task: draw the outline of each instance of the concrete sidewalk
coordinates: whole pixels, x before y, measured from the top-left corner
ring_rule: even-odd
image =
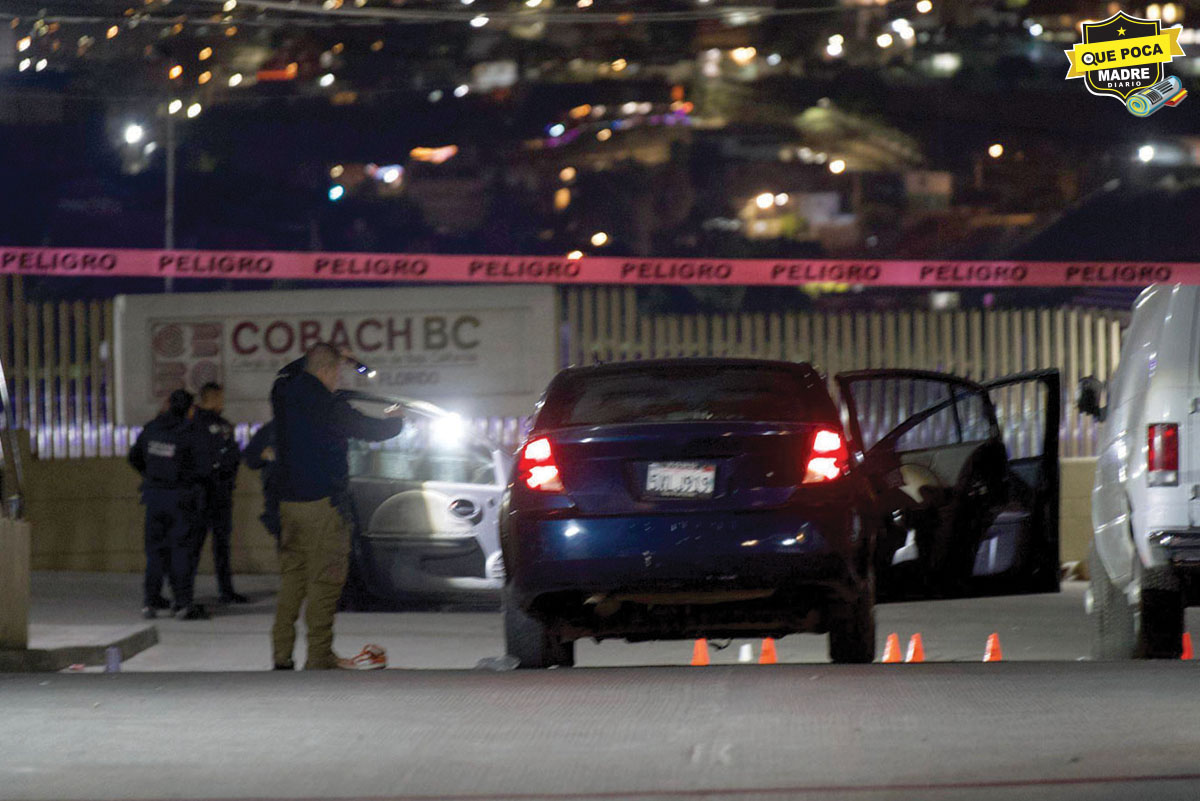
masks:
[[[928,661],[980,661],[988,634],[998,631],[1007,661],[1052,660],[1079,661],[1089,655],[1090,629],[1083,608],[1084,583],[1070,581],[1059,594],[891,604],[878,607],[879,654],[888,633],[895,631],[904,645],[913,632],[922,632]],[[252,599],[252,604],[232,606],[214,605],[216,594],[212,576],[200,576],[197,598],[213,612],[212,620],[183,622],[164,617],[155,621],[160,643],[124,662],[125,671],[260,671],[271,667],[269,637],[278,578],[269,576],[237,576],[236,587]],[[423,669],[468,669],[503,652],[502,622],[497,611],[342,613],[337,616],[335,648],[341,654],[354,654],[368,641],[386,647],[391,667]],[[134,574],[36,573],[33,580],[33,624],[132,626],[140,624],[140,576]],[[581,641],[577,646],[577,664],[584,667],[688,664],[692,650],[691,642],[626,643]],[[779,661],[801,663],[827,662],[826,637],[796,634],[778,642]],[[750,645],[756,660],[760,646],[759,640],[735,640],[722,649],[711,649],[714,664],[737,664],[742,645]],[[1188,612],[1193,632],[1200,632],[1200,610]],[[296,661],[303,662],[303,623]]]

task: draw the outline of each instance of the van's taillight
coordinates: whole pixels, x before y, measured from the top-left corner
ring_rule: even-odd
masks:
[[[558,468],[554,460],[553,451],[549,439],[543,437],[532,440],[523,447],[518,464],[518,480],[531,490],[546,492],[562,492],[564,488]]]
[[[829,429],[819,429],[813,439],[809,456],[807,460],[803,484],[831,481],[841,476],[848,467],[849,456],[846,444],[840,433]]]
[[[1153,486],[1178,486],[1179,455],[1178,440],[1178,423],[1160,423],[1148,425],[1148,457],[1147,466],[1148,485]]]

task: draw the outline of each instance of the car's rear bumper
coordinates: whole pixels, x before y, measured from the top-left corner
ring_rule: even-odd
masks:
[[[843,501],[790,506],[774,510],[605,517],[580,517],[565,513],[514,513],[506,520],[505,556],[513,598],[529,609],[540,595],[572,591],[583,595],[712,592],[816,586],[850,589],[858,584],[865,565],[864,539],[869,536],[862,511]]]

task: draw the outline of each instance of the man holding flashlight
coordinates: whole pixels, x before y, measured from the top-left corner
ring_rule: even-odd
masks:
[[[280,552],[282,579],[272,634],[274,669],[294,669],[295,624],[305,600],[308,647],[305,669],[363,669],[385,666],[366,651],[353,659],[340,659],[333,653],[333,622],[337,603],[348,573],[351,529],[348,490],[348,439],[383,441],[398,435],[403,424],[401,409],[390,409],[385,420],[360,413],[336,393],[344,363],[361,364],[328,342],[311,346],[303,359],[283,369],[272,390],[271,399],[274,414],[276,463],[273,479],[280,504]]]

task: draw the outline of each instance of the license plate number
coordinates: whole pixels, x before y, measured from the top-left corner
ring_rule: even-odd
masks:
[[[657,496],[685,498],[710,497],[715,493],[715,465],[709,464],[681,462],[650,463],[647,471],[646,492]]]

